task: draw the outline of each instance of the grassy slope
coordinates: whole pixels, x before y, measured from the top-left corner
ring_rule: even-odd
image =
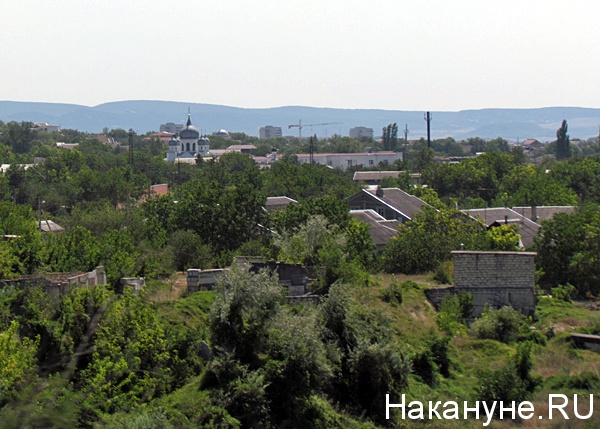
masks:
[[[600,323],[600,312],[590,310],[585,303],[564,303],[548,298],[541,298],[538,306],[536,328],[545,332],[552,328],[556,335],[546,346],[536,346],[534,350],[534,373],[544,377],[576,375],[587,371],[600,375],[600,354],[582,350],[574,350],[567,339],[569,331]],[[391,321],[395,332],[404,343],[419,344],[434,332],[440,336],[435,320],[435,310],[426,299],[423,290],[434,285],[424,276],[407,277],[403,276],[376,275],[370,285],[356,290],[355,300],[362,305],[381,314]],[[422,382],[418,376],[412,375],[407,393],[407,400],[432,401],[469,401],[473,405],[477,383],[476,370],[500,368],[515,351],[515,345],[508,345],[489,340],[476,340],[465,334],[454,338],[451,343],[452,370],[449,378],[439,377],[439,384],[434,389]],[[174,328],[180,324],[189,328],[206,331],[206,317],[214,296],[211,292],[201,292],[181,299],[158,302],[159,316]],[[150,410],[171,410],[170,417],[179,412],[177,419],[182,425],[189,418],[203,411],[207,393],[199,390],[199,378],[195,378],[187,385],[149,405]],[[556,418],[552,421],[535,419],[515,423],[507,421],[496,421],[487,427],[498,428],[523,427],[542,428],[600,428],[600,411],[589,421],[575,420],[571,409],[569,422]],[[332,420],[322,423],[322,427],[373,427],[338,411],[323,398],[313,398]],[[419,422],[405,421],[400,423],[400,427],[446,428],[481,428],[485,419],[481,420],[429,421]],[[399,305],[386,304],[381,298],[383,290],[394,282],[402,282],[409,279],[419,283],[420,289],[403,288],[403,303]],[[581,394],[585,391],[551,391],[546,382],[535,392],[532,400],[537,410],[542,410],[547,414],[548,393]],[[600,401],[595,401],[596,409],[600,410]]]

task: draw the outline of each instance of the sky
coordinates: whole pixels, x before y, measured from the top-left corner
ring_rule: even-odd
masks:
[[[378,0],[93,0],[1,0],[0,100],[72,103],[90,106],[121,100],[159,100],[214,104],[249,108],[297,105],[317,107],[447,111],[488,108],[525,108],[555,106],[600,107],[600,3],[596,0]]]

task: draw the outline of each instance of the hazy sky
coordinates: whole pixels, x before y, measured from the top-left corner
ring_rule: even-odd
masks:
[[[508,107],[574,106],[600,107],[600,2],[596,0],[315,0],[170,0],[0,0],[1,34],[0,100],[59,102],[95,105],[103,102],[136,99],[207,103],[243,107],[273,107],[289,105],[346,108],[371,108],[432,111]]]

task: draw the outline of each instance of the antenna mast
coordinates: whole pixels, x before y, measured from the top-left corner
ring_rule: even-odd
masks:
[[[405,144],[403,157],[403,161],[406,161],[407,150],[408,142],[408,138],[407,138],[409,131],[407,127],[407,124],[405,124],[404,134],[405,140]]]
[[[424,119],[426,120],[427,124],[427,143],[429,149],[431,146],[430,124],[432,119],[432,117],[431,112],[427,111]]]

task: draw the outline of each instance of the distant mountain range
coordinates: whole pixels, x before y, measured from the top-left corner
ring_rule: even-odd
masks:
[[[351,128],[359,126],[373,128],[375,136],[380,136],[382,128],[391,123],[397,122],[401,137],[406,123],[409,130],[409,140],[426,136],[426,125],[423,112],[367,109],[345,109],[292,106],[269,108],[241,108],[207,104],[161,101],[123,101],[107,103],[92,107],[72,104],[0,101],[0,120],[4,122],[15,121],[45,122],[67,128],[88,132],[100,132],[104,128],[114,128],[133,129],[139,133],[158,131],[161,124],[169,122],[184,123],[190,108],[193,124],[203,133],[210,134],[221,129],[258,136],[260,127],[270,125],[281,127],[284,135],[297,135],[298,127],[288,129],[290,124],[297,124],[300,119],[304,125],[303,136],[316,134],[320,139],[335,134],[348,135]],[[547,107],[531,109],[495,109],[465,110],[457,112],[432,112],[431,132],[433,138],[453,137],[458,140],[473,137],[491,138],[500,137],[514,141],[535,138],[541,141],[553,141],[563,119],[568,121],[570,138],[586,138],[599,136],[600,108],[560,107]],[[309,124],[329,124],[315,126]]]

